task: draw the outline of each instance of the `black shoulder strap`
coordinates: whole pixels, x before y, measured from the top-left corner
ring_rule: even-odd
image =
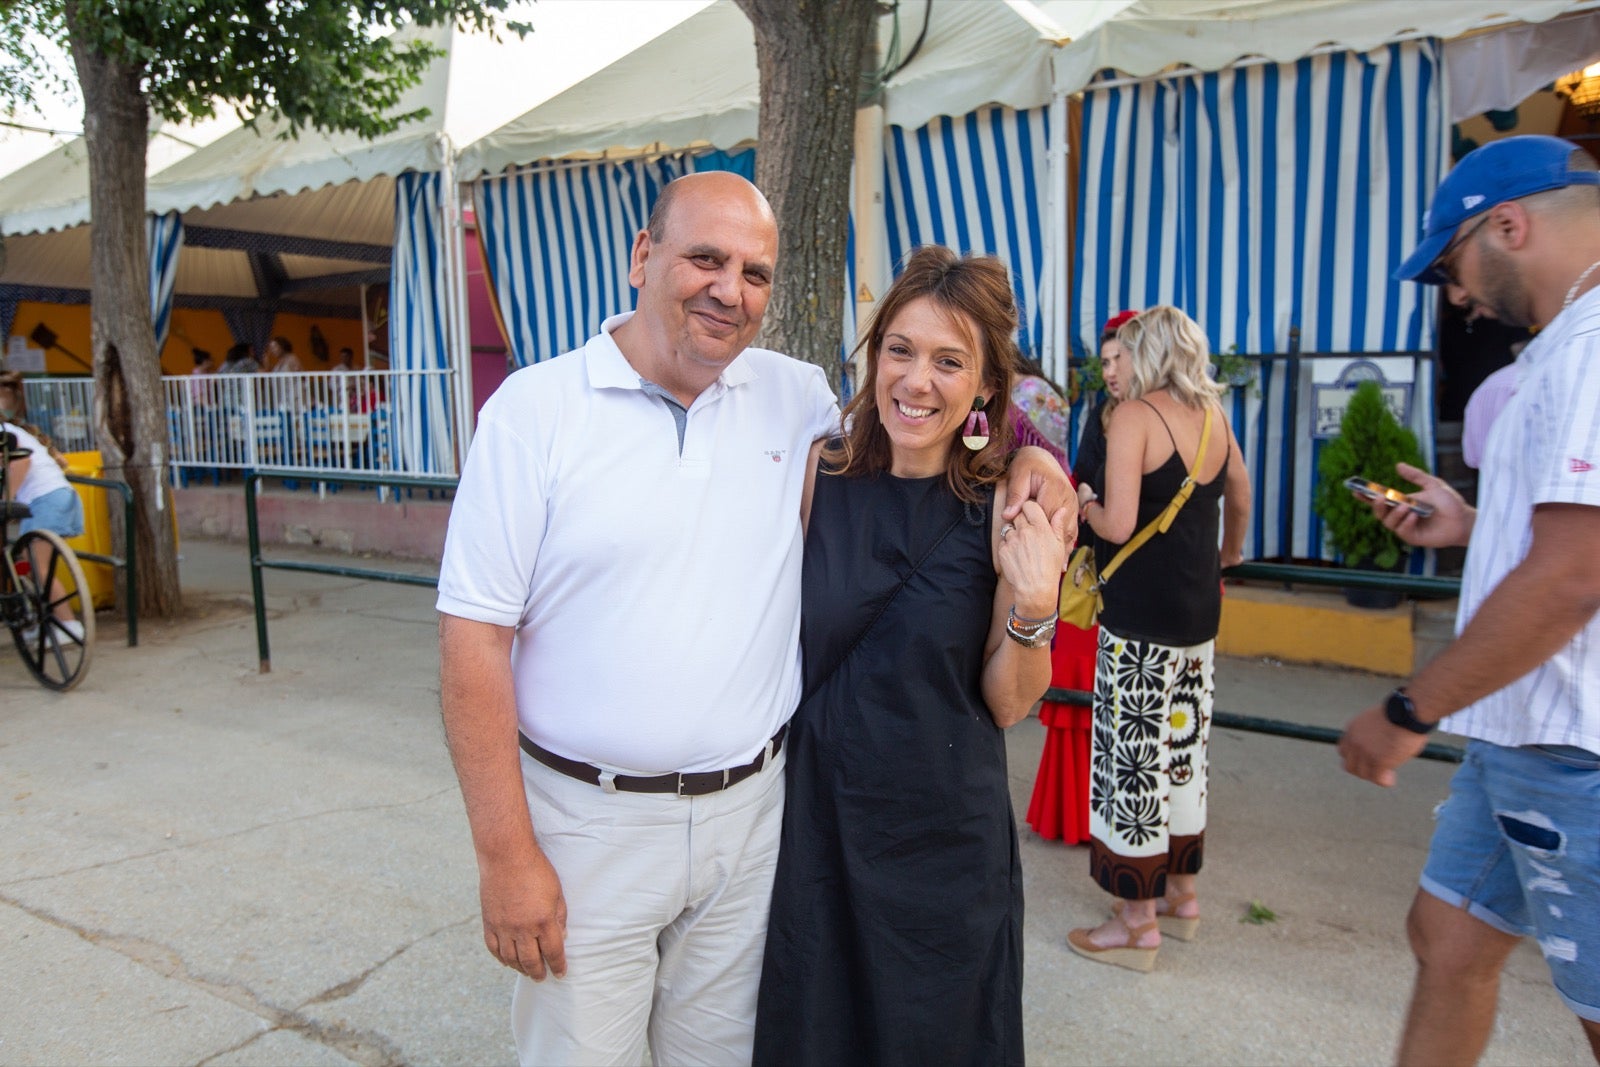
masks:
[[[1140,396],[1140,402],[1143,403],[1155,413],[1166,431],[1173,446],[1174,454],[1178,453],[1178,446],[1169,425],[1158,409],[1146,399]]]

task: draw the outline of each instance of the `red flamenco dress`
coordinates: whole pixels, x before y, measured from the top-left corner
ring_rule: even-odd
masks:
[[[1040,706],[1040,720],[1048,730],[1033,793],[1026,815],[1027,822],[1042,837],[1074,845],[1089,840],[1089,767],[1092,708],[1045,700]],[[1052,646],[1052,688],[1093,691],[1099,626],[1087,631],[1061,622]]]

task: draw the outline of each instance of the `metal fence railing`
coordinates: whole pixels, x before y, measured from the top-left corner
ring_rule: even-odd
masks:
[[[257,499],[263,479],[259,471],[244,475],[244,487],[248,550],[250,558],[253,602],[259,655],[258,666],[259,673],[270,673],[271,661],[263,573],[266,568],[406,584],[437,588],[438,575],[419,575],[373,568],[266,557],[262,555]],[[388,489],[397,490],[412,488],[449,490],[456,486],[454,478],[369,476],[359,478],[343,475],[331,475],[328,479],[333,482],[366,482],[371,480]]]
[[[168,423],[170,465],[175,468],[251,470],[273,472],[452,476],[457,473],[456,444],[452,423],[454,378],[449,370],[390,371],[194,375],[163,377]],[[94,380],[86,379],[29,379],[25,384],[30,419],[48,434],[64,452],[95,449],[93,426]]]
[[[57,449],[62,452],[96,451],[93,418],[94,381],[90,378],[25,379],[24,388],[29,420],[50,436]]]

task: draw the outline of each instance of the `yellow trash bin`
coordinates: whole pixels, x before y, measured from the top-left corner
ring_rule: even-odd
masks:
[[[86,552],[108,556],[113,555],[109,510],[111,506],[122,507],[121,494],[98,487],[72,483],[84,507],[84,533],[78,537],[67,539],[67,544],[80,554]],[[121,578],[117,570],[110,565],[79,559],[93,604],[97,610],[115,608],[118,584]],[[102,458],[98,450],[64,453],[68,463],[66,473],[71,476],[103,478]],[[178,536],[178,524],[170,490],[164,484],[175,544]]]
[[[85,552],[108,556],[113,555],[107,489],[73,483],[84,510],[84,533],[78,537],[67,539],[67,544],[81,555]],[[98,611],[115,607],[117,571],[109,565],[80,559],[92,604]],[[99,451],[83,451],[64,454],[68,461],[67,474],[83,477],[102,477],[102,460]]]

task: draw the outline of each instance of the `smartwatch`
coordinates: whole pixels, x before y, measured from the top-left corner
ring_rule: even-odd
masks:
[[[1386,719],[1394,725],[1415,733],[1425,735],[1431,732],[1437,727],[1437,723],[1425,723],[1417,719],[1415,705],[1402,686],[1389,693],[1384,706]]]

